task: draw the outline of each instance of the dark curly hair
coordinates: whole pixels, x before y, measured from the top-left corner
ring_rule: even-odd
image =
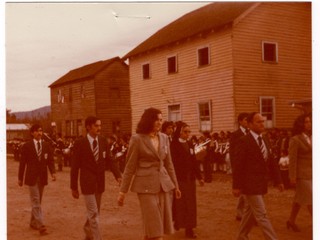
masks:
[[[150,133],[153,129],[153,125],[156,120],[158,120],[158,114],[159,114],[163,113],[158,109],[154,108],[151,107],[151,108],[146,109],[141,117],[141,118],[137,126],[136,133],[146,134]]]
[[[303,114],[299,116],[295,119],[293,126],[292,132],[292,136],[294,136],[300,134],[305,130],[304,127],[305,129],[304,123],[306,118],[310,118],[311,122],[312,121],[312,117],[311,114]]]

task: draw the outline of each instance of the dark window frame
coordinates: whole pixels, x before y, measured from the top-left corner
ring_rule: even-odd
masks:
[[[145,63],[143,64],[142,65],[142,77],[144,80],[149,79],[151,78],[150,63]]]
[[[210,50],[208,46],[203,46],[205,47],[199,47],[197,50],[198,63],[198,67],[202,67],[210,65]]]
[[[177,65],[177,56],[175,55],[173,56],[171,56],[167,57],[167,73],[169,74],[173,74],[178,72]]]
[[[263,41],[262,44],[262,62],[267,63],[278,63],[278,44],[277,42]]]

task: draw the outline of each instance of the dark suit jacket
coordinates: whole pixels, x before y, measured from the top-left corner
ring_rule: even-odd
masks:
[[[245,135],[240,128],[239,129],[233,132],[232,133],[230,137],[229,144],[229,152],[231,165],[233,168],[233,164],[235,157],[236,159],[236,152],[237,152],[236,148],[239,147],[239,143],[238,143],[240,138],[244,136],[246,136]]]
[[[84,194],[90,194],[101,193],[105,191],[105,179],[106,161],[112,159],[108,158],[109,153],[107,151],[107,144],[106,140],[102,137],[98,136],[99,150],[99,158],[96,162],[88,139],[86,136],[75,142],[74,147],[74,152],[72,160],[70,176],[71,180],[71,190],[78,190],[78,184],[79,172],[80,174],[80,182],[81,192]],[[116,178],[120,178],[121,174],[119,170],[113,162],[110,163],[111,170]]]
[[[47,166],[51,174],[55,173],[55,169],[53,155],[53,150],[49,143],[42,141],[42,152],[40,161],[39,161],[36,148],[34,144],[33,139],[23,145],[21,154],[21,158],[20,162],[19,167],[18,179],[22,181],[24,180],[24,184],[31,186],[36,184],[38,177],[39,179],[39,183],[43,185],[48,185],[48,175]]]
[[[173,164],[174,164],[175,172],[177,177],[178,183],[185,181],[194,181],[197,179],[201,180],[201,174],[194,152],[194,148],[190,142],[187,143],[188,147],[188,149],[185,148],[182,143],[181,143],[177,140],[173,140],[170,146]]]
[[[240,189],[243,194],[252,195],[262,195],[267,193],[267,189],[268,185],[269,177],[273,177],[276,183],[280,184],[281,182],[280,172],[278,166],[273,157],[271,150],[270,145],[267,139],[263,137],[268,153],[268,158],[266,162],[264,158],[259,147],[254,137],[250,134],[244,136],[239,139],[239,149],[237,146],[236,158],[234,159],[233,174],[233,189]]]

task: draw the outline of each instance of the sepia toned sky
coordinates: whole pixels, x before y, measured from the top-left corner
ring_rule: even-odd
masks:
[[[57,3],[35,2],[31,3],[23,2],[6,2],[5,7],[5,30],[6,94],[6,108],[12,112],[33,110],[43,106],[50,105],[50,90],[48,86],[56,80],[71,70],[96,61],[105,60],[118,56],[122,57],[147,38],[166,25],[185,14],[209,3],[209,2],[178,2],[139,3],[135,2],[117,3],[99,3],[81,2]],[[120,15],[117,19],[114,14]]]

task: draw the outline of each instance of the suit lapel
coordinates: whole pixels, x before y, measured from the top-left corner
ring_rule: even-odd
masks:
[[[31,142],[30,141],[31,147],[32,154],[33,154],[35,159],[39,160],[38,155],[37,149],[34,143],[34,142],[33,138]],[[43,150],[42,151],[43,153]],[[40,159],[41,161],[41,158]]]
[[[85,138],[84,146],[85,144],[84,148],[85,146],[86,150],[85,152],[88,152],[91,160],[94,161],[94,156],[92,151],[90,142],[89,141],[87,135]]]
[[[154,154],[155,155],[159,158],[158,150],[157,152],[151,141],[151,138],[147,135],[145,134],[141,136],[143,136],[143,142],[145,143],[146,147],[150,149]],[[159,147],[161,150],[161,144],[164,144],[160,142],[162,142],[160,135],[159,136]]]
[[[299,138],[302,143],[308,148],[312,148],[312,147],[308,142],[303,135],[304,134],[302,134],[298,135]]]
[[[267,157],[268,159],[272,156],[273,152],[272,154],[272,149],[269,141],[267,137],[263,136],[263,138],[262,138],[265,144],[268,156],[267,154]]]
[[[258,155],[259,155],[261,159],[264,159],[264,157],[257,142],[253,136],[252,134],[248,134],[247,136],[249,136],[251,144],[250,142],[250,144],[254,149],[257,154]]]

